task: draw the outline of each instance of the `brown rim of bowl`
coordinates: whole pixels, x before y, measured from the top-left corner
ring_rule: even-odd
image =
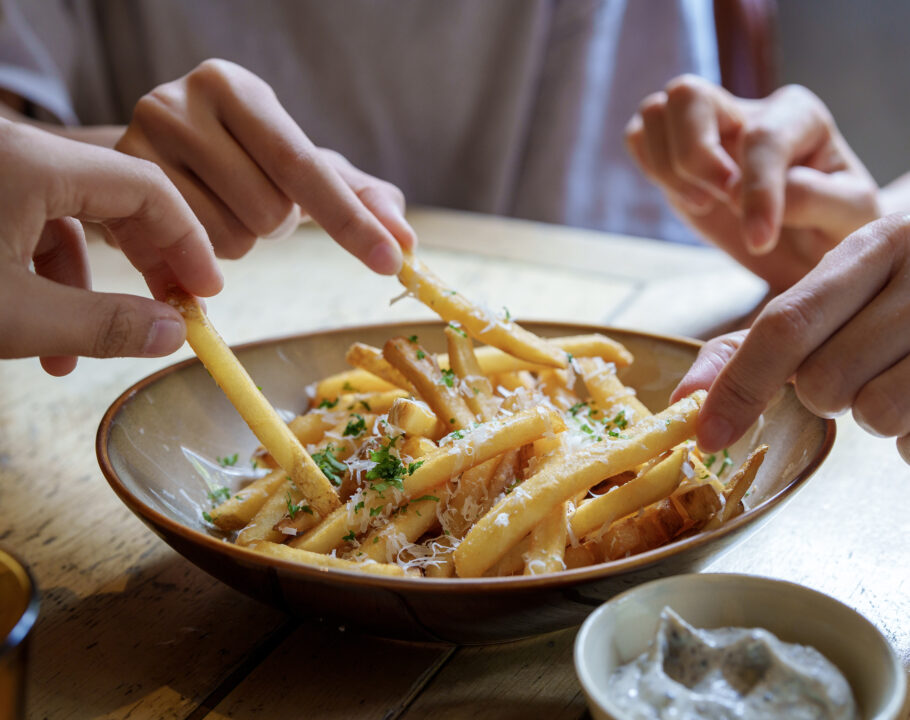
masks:
[[[824,419],[826,430],[824,444],[808,465],[784,488],[761,504],[717,529],[701,533],[628,558],[539,576],[515,576],[488,578],[421,578],[378,576],[338,569],[319,568],[267,556],[187,527],[140,501],[127,490],[114,471],[108,452],[107,443],[113,421],[123,405],[139,392],[163,377],[200,362],[197,358],[190,358],[157,371],[131,386],[114,401],[103,416],[96,437],[96,454],[103,474],[114,491],[133,512],[153,525],[162,527],[188,541],[200,544],[210,550],[224,553],[239,561],[255,560],[259,564],[316,580],[329,576],[342,584],[406,588],[410,591],[474,592],[480,589],[507,592],[547,587],[553,589],[622,574],[631,570],[641,570],[683,550],[696,548],[734,531],[769,511],[804,484],[830,452],[836,433],[836,423],[830,419]],[[403,320],[393,322],[347,326],[271,338],[232,346],[235,352],[299,339],[410,325],[414,327],[438,327],[446,325],[438,320]],[[704,343],[689,338],[603,326],[559,321],[522,319],[520,324],[560,326],[578,334],[595,332],[631,335],[639,338],[673,342],[696,349]]]

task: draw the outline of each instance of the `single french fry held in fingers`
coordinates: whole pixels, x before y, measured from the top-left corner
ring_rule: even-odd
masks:
[[[295,484],[311,506],[320,514],[326,514],[340,505],[337,494],[293,433],[264,396],[242,365],[211,324],[196,299],[180,290],[172,290],[167,301],[180,312],[186,322],[188,343],[216,382],[269,453]]]
[[[453,370],[443,373],[438,366],[434,357],[423,349],[415,340],[402,337],[388,339],[383,348],[383,353],[386,359],[401,372],[417,389],[421,397],[450,431],[463,429],[471,426],[476,420],[459,391]]]
[[[384,358],[381,349],[362,343],[353,343],[346,353],[346,360],[350,365],[367,371],[388,382],[413,394],[417,392],[413,385],[394,367]]]
[[[610,439],[595,443],[567,458],[565,466],[551,465],[525,481],[497,505],[471,529],[455,552],[456,571],[460,577],[479,577],[542,519],[557,504],[570,499],[579,492],[585,491],[605,478],[636,466],[654,456],[671,449],[694,435],[695,419],[707,393],[697,391],[663,411],[638,423],[627,438]]]
[[[527,361],[551,367],[566,367],[567,359],[564,351],[513,322],[508,314],[504,317],[497,317],[470,302],[456,291],[448,287],[412,254],[405,254],[402,269],[399,274],[399,279],[409,292],[448,322],[457,322],[472,337]]]

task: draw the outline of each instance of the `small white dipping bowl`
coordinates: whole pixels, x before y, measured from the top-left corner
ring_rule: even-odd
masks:
[[[606,692],[607,679],[617,667],[632,660],[645,651],[656,634],[661,610],[667,605],[696,628],[738,627],[767,629],[783,641],[815,647],[838,667],[850,684],[862,718],[866,720],[898,720],[905,700],[906,676],[900,661],[881,633],[862,615],[829,596],[796,584],[761,577],[729,574],[690,574],[670,577],[643,584],[616,596],[593,612],[582,625],[575,642],[574,657],[576,672],[587,698],[591,714],[597,720],[628,720],[628,716],[611,701]]]

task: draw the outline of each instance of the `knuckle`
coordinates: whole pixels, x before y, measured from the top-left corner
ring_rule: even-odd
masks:
[[[258,238],[269,234],[276,230],[288,216],[292,210],[294,204],[286,197],[273,196],[267,199],[260,198],[249,207],[247,218],[248,229]]]
[[[640,102],[639,111],[643,118],[647,116],[653,116],[662,113],[666,106],[668,100],[667,93],[660,91],[647,96]]]
[[[757,322],[756,327],[767,341],[787,347],[797,347],[802,345],[818,316],[817,302],[811,293],[806,292],[800,293],[792,292],[777,297],[768,304],[765,311]]]
[[[704,81],[699,77],[690,73],[686,73],[670,80],[667,84],[665,89],[666,95],[670,102],[678,102],[687,103],[702,93]]]
[[[116,357],[124,354],[130,346],[135,332],[135,319],[132,312],[125,306],[119,304],[112,307],[102,308],[99,313],[100,320],[97,333],[92,348],[92,356],[97,357]]]
[[[857,395],[853,404],[853,415],[857,422],[868,431],[881,436],[898,436],[907,433],[910,428],[910,410],[900,402],[901,393],[890,387],[879,379],[875,379],[866,384]]]
[[[850,405],[852,397],[851,386],[844,372],[844,365],[831,357],[812,357],[801,366],[796,374],[795,385],[797,395],[803,403],[822,416],[832,417],[846,410]]]

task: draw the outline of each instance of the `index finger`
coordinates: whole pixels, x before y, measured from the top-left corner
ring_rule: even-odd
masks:
[[[341,245],[375,271],[385,274],[396,274],[401,267],[402,255],[400,246],[391,233],[365,205],[331,164],[283,108],[269,85],[250,74],[243,79],[242,99],[239,88],[219,98],[219,112],[226,127],[272,180],[290,199],[296,202]]]
[[[752,326],[739,349],[713,382],[699,417],[698,438],[700,446],[710,452],[722,449],[740,437],[758,417],[779,388],[793,376],[805,360],[876,296],[888,279],[893,264],[891,253],[887,251],[887,235],[897,229],[896,219],[887,219],[868,226],[847,238],[796,285],[770,302]]]

